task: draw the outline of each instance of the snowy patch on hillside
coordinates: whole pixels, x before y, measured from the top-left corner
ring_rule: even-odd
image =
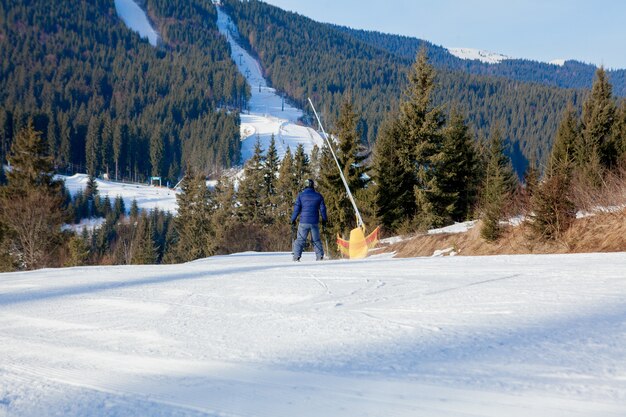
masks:
[[[556,60],[549,61],[549,63],[555,65],[560,66],[564,66],[566,59],[554,59]]]
[[[450,233],[454,234],[459,233],[464,233],[471,229],[476,225],[477,221],[469,221],[460,223],[456,223],[452,225],[440,228],[432,229],[428,230],[428,234],[439,234]]]
[[[282,161],[287,149],[294,153],[298,145],[302,144],[306,153],[310,155],[315,144],[320,148],[323,144],[323,139],[314,129],[302,125],[298,121],[303,115],[303,111],[282,100],[283,96],[273,88],[269,87],[263,75],[260,64],[237,42],[239,35],[236,27],[229,16],[218,6],[218,17],[217,24],[220,31],[227,38],[231,48],[231,56],[240,71],[245,77],[251,88],[251,96],[249,104],[249,111],[241,112],[241,135],[242,139],[241,154],[244,162],[252,157],[257,138],[264,150],[268,149],[272,135],[274,135],[279,157]]]
[[[96,180],[99,193],[102,197],[108,195],[112,202],[119,194],[124,200],[125,206],[127,211],[130,209],[133,199],[137,199],[138,207],[143,210],[150,210],[157,209],[170,212],[174,214],[177,212],[177,204],[176,197],[177,191],[168,188],[130,183],[123,183],[98,179]],[[85,174],[76,174],[70,177],[58,175],[58,177],[64,180],[66,187],[72,195],[85,189],[89,177]]]
[[[147,38],[150,44],[154,46],[157,46],[159,35],[151,25],[144,11],[132,0],[115,0],[114,2],[117,13],[129,28],[139,33],[142,38]]]
[[[448,51],[453,55],[459,58],[469,60],[478,60],[485,63],[494,64],[500,63],[504,60],[512,58],[505,55],[472,48],[448,48]]]
[[[595,416],[611,417],[626,416],[626,253],[599,254],[457,257],[391,259],[388,254],[357,261],[313,261],[315,255],[305,252],[302,263],[292,263],[290,253],[247,253],[206,259],[180,265],[81,267],[0,274],[0,415],[30,417],[52,415],[75,416],[242,416],[305,417],[402,416],[438,417],[497,416],[572,417]]]
[[[70,230],[75,233],[80,234],[85,229],[90,232],[100,228],[105,222],[105,218],[100,217],[96,218],[83,219],[77,224],[65,224],[62,228],[62,230]]]

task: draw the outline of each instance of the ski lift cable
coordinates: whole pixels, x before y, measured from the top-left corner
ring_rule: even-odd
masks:
[[[325,139],[328,145],[332,155],[336,163],[342,180],[348,195],[350,201],[355,211],[357,220],[357,227],[364,228],[364,224],[361,216],[357,206],[344,175],[341,167],[335,154],[332,146],[324,129],[320,119],[312,102],[310,98],[307,98],[312,108],[322,132]]]

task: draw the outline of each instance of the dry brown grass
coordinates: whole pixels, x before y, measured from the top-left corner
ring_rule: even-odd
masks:
[[[479,255],[514,254],[578,253],[589,252],[611,252],[626,251],[626,208],[613,213],[604,213],[576,220],[568,231],[557,241],[544,242],[533,239],[526,225],[515,227],[507,227],[501,239],[494,243],[485,242],[480,236],[480,222],[472,229],[465,233],[455,234],[419,235],[401,242],[384,247],[382,250],[386,252],[396,252],[396,257],[432,256],[436,250],[442,250],[452,247],[460,255],[470,256]]]
[[[418,235],[398,243],[380,248],[386,252],[395,252],[398,257],[432,256],[435,251],[451,248],[460,255],[535,254],[564,253],[611,252],[626,251],[626,210],[625,206],[626,196],[626,162],[621,169],[617,169],[604,175],[601,186],[591,186],[582,179],[575,176],[571,188],[571,196],[576,209],[596,214],[591,216],[575,220],[571,226],[558,240],[546,241],[534,238],[528,223],[515,227],[510,226],[505,229],[501,238],[497,242],[491,243],[487,242],[480,237],[481,222],[468,232],[458,234]],[[511,217],[516,213],[528,213],[528,199],[519,193],[512,197],[513,201],[507,215]]]

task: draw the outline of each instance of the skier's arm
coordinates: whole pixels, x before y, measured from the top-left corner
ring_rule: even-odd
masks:
[[[327,215],[325,203],[323,197],[321,197],[320,210],[321,215],[322,219],[323,222],[327,222]]]
[[[299,194],[298,196],[295,203],[293,213],[291,217],[291,223],[295,222],[297,218],[301,211],[302,207],[301,199]]]

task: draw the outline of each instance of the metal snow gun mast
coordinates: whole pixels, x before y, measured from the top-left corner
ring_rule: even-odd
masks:
[[[349,240],[344,240],[337,234],[337,242],[340,252],[351,259],[360,259],[366,257],[369,249],[375,246],[378,241],[378,235],[380,227],[376,227],[374,231],[366,237],[365,233],[366,229],[363,221],[353,196],[351,192],[335,153],[314,106],[310,98],[307,98],[311,106],[327,144],[336,163],[343,183],[350,201],[354,209],[356,217],[357,227],[351,230]]]

